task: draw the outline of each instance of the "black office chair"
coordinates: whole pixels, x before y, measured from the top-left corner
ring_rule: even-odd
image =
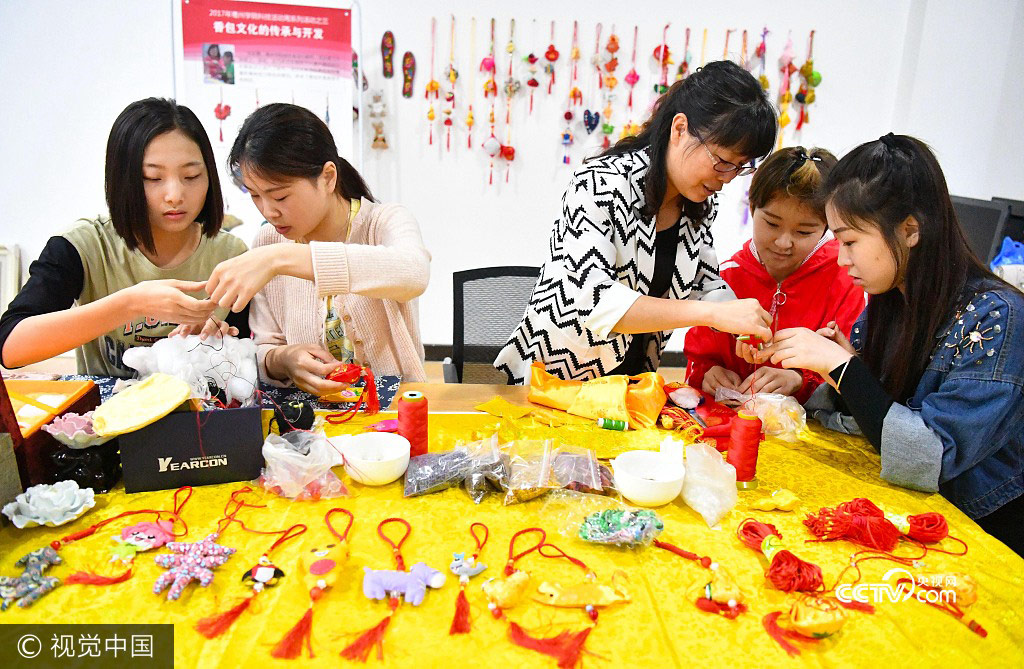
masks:
[[[1024,242],[1024,201],[1010,199],[999,197],[993,197],[992,201],[998,203],[1009,205],[1009,213],[1004,234],[1014,240]]]
[[[453,273],[454,308],[453,313],[453,350],[451,359],[444,362],[443,370],[445,383],[507,383],[506,375],[493,368],[492,363],[523,316],[539,275],[539,267],[517,266],[504,266],[474,269]]]
[[[987,265],[998,253],[1002,243],[1009,214],[1009,204],[956,196],[951,196],[952,202],[961,226],[965,233],[970,247],[982,262]]]

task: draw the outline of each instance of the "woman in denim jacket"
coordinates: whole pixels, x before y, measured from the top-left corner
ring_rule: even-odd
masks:
[[[841,243],[838,262],[873,297],[847,340],[837,328],[781,330],[768,348],[757,356],[787,367],[816,371],[829,380],[807,401],[808,413],[831,429],[861,433],[881,452],[881,478],[907,488],[941,493],[996,538],[1024,556],[1024,295],[989,271],[969,249],[951,203],[943,174],[931,150],[916,138],[890,135],[856,148],[833,169],[823,189],[828,224]]]

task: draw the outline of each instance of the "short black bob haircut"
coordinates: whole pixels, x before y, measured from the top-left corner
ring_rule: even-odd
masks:
[[[118,116],[111,129],[106,148],[105,175],[105,197],[112,222],[117,233],[131,250],[143,247],[151,252],[155,251],[149,220],[143,177],[143,161],[145,150],[154,138],[174,130],[180,130],[197,144],[202,155],[209,181],[206,199],[197,220],[202,226],[202,233],[211,238],[220,231],[224,215],[223,199],[211,142],[200,121],[190,109],[169,99],[148,98],[129,104]]]

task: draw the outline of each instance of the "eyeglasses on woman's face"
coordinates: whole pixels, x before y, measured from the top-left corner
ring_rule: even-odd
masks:
[[[729,174],[733,173],[738,176],[743,176],[753,174],[757,169],[754,159],[747,164],[741,166],[723,159],[712,152],[698,131],[694,129],[693,133],[710,158],[715,171],[724,174]]]

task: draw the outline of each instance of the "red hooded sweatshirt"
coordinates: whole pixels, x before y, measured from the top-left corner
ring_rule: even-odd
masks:
[[[837,265],[838,240],[825,241],[788,277],[779,284],[773,279],[757,257],[752,239],[728,261],[721,264],[719,273],[739,298],[756,298],[765,310],[772,312],[773,299],[776,303],[774,331],[795,327],[804,327],[815,330],[826,326],[833,319],[847,336],[866,304],[864,291],[854,284],[845,270]],[[686,334],[684,349],[687,360],[687,381],[693,387],[701,389],[705,373],[713,366],[721,366],[734,372],[745,380],[756,368],[735,355],[735,335],[714,331],[707,327],[693,327]],[[799,369],[804,377],[804,385],[794,396],[801,403],[805,402],[823,380],[818,374]]]

